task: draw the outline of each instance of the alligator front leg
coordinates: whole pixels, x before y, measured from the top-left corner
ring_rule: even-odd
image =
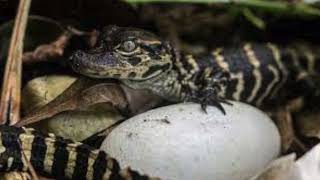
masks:
[[[206,69],[202,74],[201,81],[202,79],[202,85],[200,89],[196,92],[193,92],[193,101],[200,103],[203,111],[206,112],[207,105],[211,105],[217,107],[223,114],[227,114],[226,113],[221,103],[225,103],[229,105],[233,105],[232,104],[222,97],[218,95],[221,90],[227,86],[230,80],[230,76],[228,72],[224,71],[218,72],[213,74],[211,69]]]

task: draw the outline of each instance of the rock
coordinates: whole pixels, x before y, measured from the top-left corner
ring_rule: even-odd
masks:
[[[51,75],[49,76],[45,76],[36,78],[28,82],[26,86],[24,88],[22,94],[22,103],[23,109],[25,113],[28,113],[34,110],[45,105],[51,101],[59,95],[75,81],[77,79],[74,77],[62,75]]]
[[[99,104],[91,107],[86,111],[68,111],[60,113],[48,119],[39,122],[34,124],[33,127],[40,130],[45,133],[51,132],[51,133],[76,141],[81,141],[100,131],[104,130],[123,118],[119,113],[114,110],[110,105],[106,104]]]
[[[241,180],[248,179],[264,168],[275,158],[280,154],[280,138],[278,130],[270,118],[259,110],[251,106],[237,102],[232,102],[233,106],[223,104],[227,114],[223,115],[221,111],[214,107],[209,106],[207,109],[207,114],[203,112],[198,104],[189,103],[185,103],[168,106],[152,110],[133,117],[121,124],[112,131],[103,143],[101,148],[117,159],[122,167],[129,166],[146,174],[166,179],[190,179]]]

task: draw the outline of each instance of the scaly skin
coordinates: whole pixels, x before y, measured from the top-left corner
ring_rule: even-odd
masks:
[[[146,89],[172,102],[187,101],[200,102],[204,110],[207,104],[215,105],[224,112],[220,103],[227,99],[231,99],[248,103],[260,107],[265,107],[277,104],[281,104],[293,98],[316,92],[313,76],[319,79],[320,63],[318,56],[320,53],[316,53],[310,48],[278,47],[271,43],[260,44],[248,43],[235,47],[216,48],[209,54],[196,56],[179,52],[168,42],[161,39],[149,32],[140,29],[109,26],[103,29],[96,46],[88,51],[76,51],[70,58],[71,66],[75,71],[87,76],[98,78],[112,78],[117,79],[128,86],[135,89]]]
[[[82,179],[93,180],[105,180],[112,179],[116,180],[121,179],[134,180],[143,179],[141,180],[156,179],[144,176],[128,168],[121,170],[117,161],[101,150],[94,149],[84,144],[59,137],[52,134],[42,134],[33,129],[23,127],[19,128],[11,126],[0,125],[0,172],[15,171],[28,171],[28,164],[25,160],[29,161],[35,169],[37,173],[53,177],[57,179],[71,179],[78,180]],[[24,153],[26,159],[22,158]]]

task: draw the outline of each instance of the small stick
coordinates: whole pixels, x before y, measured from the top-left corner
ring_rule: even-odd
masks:
[[[26,52],[23,55],[22,60],[24,64],[33,63],[39,62],[50,61],[50,59],[57,59],[63,55],[65,48],[69,42],[69,41],[74,35],[79,36],[87,36],[89,37],[88,44],[92,47],[95,43],[98,35],[97,31],[87,32],[81,31],[70,26],[55,40],[52,42],[47,44],[43,44],[39,45],[36,49],[32,51]]]
[[[0,124],[8,123],[10,124],[14,124],[20,120],[20,112],[21,90],[21,80],[22,62],[21,62],[23,50],[23,41],[27,24],[28,16],[31,0],[20,0],[17,14],[15,20],[14,28],[12,34],[8,55],[8,57],[5,69],[0,105]]]
[[[34,168],[28,159],[25,153],[22,148],[20,140],[19,142],[18,140],[20,148],[22,153],[22,157],[27,164],[28,165],[28,169],[31,175],[33,180],[39,180],[39,177],[38,177]]]

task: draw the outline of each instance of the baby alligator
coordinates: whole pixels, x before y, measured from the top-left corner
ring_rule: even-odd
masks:
[[[316,92],[315,83],[315,77],[319,78],[320,65],[319,54],[310,48],[302,47],[279,47],[270,43],[259,44],[255,43],[245,43],[241,46],[233,47],[217,48],[208,54],[196,56],[179,52],[168,42],[163,40],[151,33],[140,29],[109,26],[103,29],[97,43],[96,47],[88,51],[76,51],[70,58],[72,68],[77,72],[91,77],[102,78],[113,78],[118,79],[128,86],[135,89],[146,89],[171,101],[191,101],[201,103],[203,108],[208,104],[217,106],[224,112],[220,103],[227,99],[242,101],[260,107],[266,107],[285,102],[294,98]]]
[[[119,180],[124,179],[133,180],[138,179],[147,180],[152,178],[140,175],[138,173],[127,168],[121,170],[117,161],[102,151],[94,149],[86,145],[79,142],[75,142],[50,134],[44,135],[30,128],[20,128],[4,125],[0,125],[0,172],[11,171],[28,171],[28,162],[30,162],[38,174],[53,177],[57,179],[73,179],[78,180],[85,179],[100,180],[112,179]]]

